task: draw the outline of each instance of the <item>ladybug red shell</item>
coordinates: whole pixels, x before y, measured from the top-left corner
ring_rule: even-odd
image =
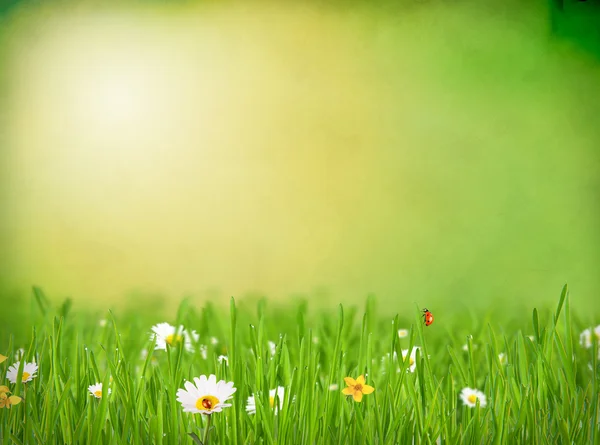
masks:
[[[430,326],[433,322],[434,321],[434,317],[432,313],[427,309],[423,309],[424,322],[426,326]]]

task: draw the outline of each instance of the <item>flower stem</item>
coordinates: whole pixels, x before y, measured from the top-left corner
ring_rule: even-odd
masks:
[[[352,441],[355,441],[356,439],[356,426],[357,422],[356,415],[356,406],[355,408],[356,403],[353,401],[349,402],[352,404],[352,411],[351,420],[353,425],[352,430]]]
[[[204,435],[203,441],[203,445],[208,445],[209,436],[210,432],[211,416],[209,413],[207,416],[207,423]]]

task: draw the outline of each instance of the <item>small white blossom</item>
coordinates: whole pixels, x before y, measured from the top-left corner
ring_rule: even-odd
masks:
[[[478,400],[481,407],[485,407],[487,403],[486,396],[479,390],[466,387],[461,392],[460,397],[465,405],[471,407],[475,407]]]
[[[405,329],[399,329],[398,332],[398,337],[400,338],[404,338],[408,337],[409,333],[409,330]]]
[[[90,394],[99,399],[102,398],[103,393],[102,388],[103,390],[103,384],[101,383],[97,383],[93,385],[90,385],[88,388]],[[111,394],[111,390],[109,387],[108,392],[108,394]]]
[[[407,371],[411,373],[415,371],[416,367],[416,355],[417,351],[421,348],[416,346],[410,351],[407,349],[403,349],[402,352],[402,360],[404,361],[408,358],[408,366]]]
[[[269,391],[269,402],[270,408],[275,410],[275,414],[283,408],[283,404],[285,392],[285,388],[280,386],[275,389]],[[250,414],[256,414],[256,403],[255,396],[253,395],[248,398],[247,402],[246,411]],[[276,398],[278,402],[276,406]]]
[[[181,325],[177,328],[167,323],[160,323],[152,327],[152,332],[150,335],[151,340],[155,340],[155,350],[167,350],[167,344],[173,347],[183,344],[187,351],[192,352],[193,350],[193,343],[197,342],[199,335],[194,331],[188,331]]]
[[[580,344],[587,349],[591,348],[593,343],[592,340],[592,329],[588,328],[583,331],[580,335]],[[600,344],[600,324],[593,329],[593,333],[596,337],[599,344]]]

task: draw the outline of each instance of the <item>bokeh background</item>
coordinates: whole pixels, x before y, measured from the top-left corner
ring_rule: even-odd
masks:
[[[597,2],[439,1],[365,2],[60,2],[14,2],[3,6],[0,33],[0,290],[8,313],[29,297],[32,284],[41,286],[55,300],[70,296],[79,307],[115,306],[128,299],[195,299],[227,303],[230,296],[264,295],[280,300],[303,294],[318,304],[362,302],[370,292],[396,313],[407,302],[435,308],[487,307],[492,302],[533,305],[556,301],[563,283],[569,282],[574,304],[596,308],[600,288],[600,68]]]

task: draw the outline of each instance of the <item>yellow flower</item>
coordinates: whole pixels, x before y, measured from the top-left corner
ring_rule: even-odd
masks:
[[[10,393],[8,386],[0,386],[0,408],[9,408],[13,405],[20,403],[22,399],[17,396],[8,396]]]
[[[374,391],[374,387],[365,384],[365,380],[363,375],[360,375],[356,380],[350,377],[343,378],[347,385],[347,388],[342,389],[342,393],[346,395],[352,395],[356,402],[361,402],[363,394],[369,394]]]
[[[1,363],[7,360],[8,357],[1,354],[0,355],[0,363]]]

